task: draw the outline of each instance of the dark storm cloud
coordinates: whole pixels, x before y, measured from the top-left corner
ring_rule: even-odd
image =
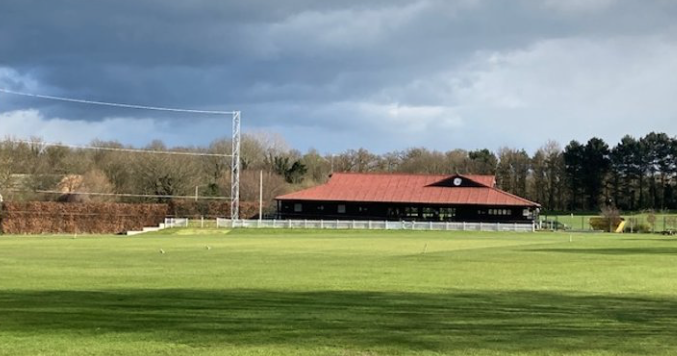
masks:
[[[517,122],[527,125],[549,111],[563,112],[554,99],[550,108],[541,108],[538,93],[548,92],[564,100],[564,92],[575,92],[589,84],[568,81],[587,65],[578,57],[592,55],[600,68],[615,68],[603,79],[608,83],[629,69],[649,65],[649,59],[632,58],[638,49],[658,56],[673,55],[677,3],[672,1],[606,0],[551,0],[485,1],[481,0],[315,1],[185,1],[163,0],[69,1],[5,0],[0,5],[0,87],[56,95],[132,103],[212,109],[239,109],[245,112],[247,126],[284,130],[293,146],[338,149],[359,146],[387,149],[400,146],[397,142],[414,145],[431,143],[438,148],[473,145],[522,144],[531,148],[539,143],[531,137],[496,142],[496,137]],[[131,113],[1,96],[2,112],[35,107],[47,119],[57,117],[69,120],[100,121],[107,117],[147,117],[148,113]],[[207,124],[201,132],[195,117],[153,116],[157,120],[173,118],[193,127],[195,144],[211,137]],[[613,120],[618,108],[611,104],[571,118],[586,122],[592,114]],[[313,131],[310,137],[343,136],[342,146],[329,145],[296,132]],[[556,72],[569,73],[556,85],[536,76]],[[632,95],[653,73],[638,75],[632,89],[620,95]],[[588,133],[583,129],[570,129],[553,138],[565,139]],[[659,84],[645,90],[658,90],[657,97],[676,88]],[[620,61],[615,56],[624,56],[623,46],[632,60]],[[660,70],[670,65],[660,61],[652,65]],[[488,137],[467,138],[470,132]],[[507,86],[504,77],[518,81]],[[388,125],[398,125],[403,131],[392,130]],[[567,60],[560,59],[568,53],[576,54]],[[648,41],[655,47],[640,47]],[[375,140],[373,131],[382,134]]]

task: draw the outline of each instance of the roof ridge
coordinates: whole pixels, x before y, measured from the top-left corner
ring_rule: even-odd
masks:
[[[449,177],[459,175],[457,174],[438,174],[416,173],[394,172],[334,172],[330,175],[340,174],[347,175],[369,175],[392,176],[398,175],[403,176],[422,176],[427,177],[440,176]]]
[[[329,175],[364,175],[387,176],[409,176],[432,177],[451,177],[458,176],[465,177],[469,179],[473,180],[472,177],[490,177],[496,180],[496,175],[492,174],[471,174],[449,173],[417,173],[395,172],[334,172]]]

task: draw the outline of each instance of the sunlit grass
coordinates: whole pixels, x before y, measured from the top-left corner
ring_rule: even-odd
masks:
[[[0,355],[375,355],[502,355],[616,355],[677,354],[677,239],[651,235],[468,233],[389,231],[240,230],[232,231],[178,229],[134,237],[106,236],[66,236],[0,237]]]

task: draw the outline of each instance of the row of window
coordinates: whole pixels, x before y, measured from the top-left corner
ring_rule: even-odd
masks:
[[[408,216],[418,216],[420,212],[424,216],[431,216],[435,215],[446,216],[452,216],[452,217],[456,215],[456,208],[433,208],[427,207],[423,208],[415,207],[407,207],[403,208],[388,208],[388,215],[395,216],[405,215]]]
[[[511,216],[514,212],[510,209],[482,209],[477,211],[478,216],[479,215],[483,215],[502,216]]]
[[[439,218],[443,220],[450,219],[456,216],[456,208],[422,208],[420,215],[424,218]],[[407,217],[415,218],[419,216],[419,207],[407,207],[405,208],[388,208],[388,216]],[[489,209],[487,210],[478,210],[478,215],[507,216],[512,215],[512,209]],[[337,205],[337,214],[346,214],[346,205],[342,204]],[[303,205],[297,202],[294,206],[294,212],[299,213],[303,212]],[[358,212],[367,212],[369,208],[365,207],[359,207]],[[316,210],[324,211],[325,209],[324,205],[319,205]],[[529,211],[525,210],[525,217]]]
[[[301,203],[298,203],[294,204],[294,211],[295,213],[299,213],[303,212],[303,206]],[[341,204],[337,206],[337,213],[341,214],[345,214],[346,212],[346,205]],[[322,205],[321,205],[317,207],[317,210],[322,211],[326,210],[324,209],[326,208]],[[367,208],[364,208],[360,207],[359,210],[360,212],[367,211]]]
[[[508,209],[489,209],[488,212],[489,215],[500,216],[507,216],[512,215],[512,210]]]

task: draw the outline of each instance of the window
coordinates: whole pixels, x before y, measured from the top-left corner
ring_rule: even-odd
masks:
[[[433,208],[423,208],[422,213],[422,217],[426,220],[439,220],[439,212],[437,209]]]
[[[512,210],[508,209],[489,209],[488,211],[489,215],[500,216],[508,216],[512,215]]]
[[[418,213],[418,208],[416,207],[406,207],[405,210],[405,217],[410,218],[418,218],[419,214]]]
[[[302,204],[298,203],[294,204],[294,212],[302,212]]]
[[[454,208],[440,208],[440,219],[443,221],[451,221],[455,218],[456,214],[456,209]]]
[[[338,205],[338,213],[341,214],[345,214],[346,212],[346,205],[342,204]]]

